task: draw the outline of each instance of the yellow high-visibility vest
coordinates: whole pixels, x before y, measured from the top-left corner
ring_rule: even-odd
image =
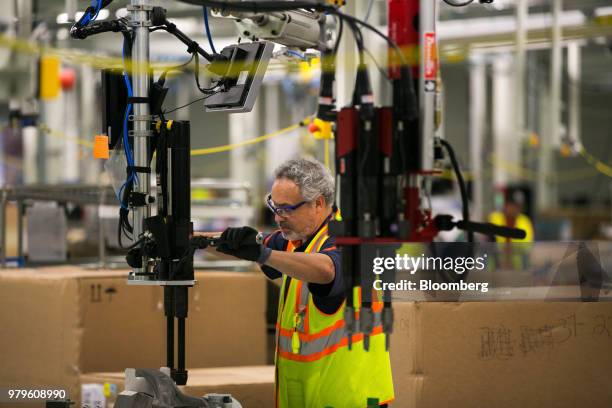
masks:
[[[513,239],[499,236],[495,236],[499,253],[497,262],[491,260],[490,267],[497,268],[499,267],[506,268],[510,267],[516,270],[524,270],[528,265],[528,255],[531,249],[534,236],[534,232],[532,224],[529,218],[525,214],[520,214],[516,217],[514,226],[508,225],[504,212],[492,212],[489,217],[489,222],[502,226],[508,226],[521,229],[525,231],[526,235],[524,239]]]
[[[380,405],[388,403],[394,399],[394,395],[389,353],[385,348],[385,339],[381,322],[382,302],[372,301],[372,308],[375,317],[373,330],[370,338],[369,351],[365,351],[363,345],[363,333],[354,334],[352,340],[352,349],[348,350],[348,341],[344,323],[345,301],[334,314],[328,314],[318,309],[314,302],[307,283],[293,278],[289,280],[289,288],[286,287],[288,279],[284,274],[279,303],[276,330],[276,394],[275,399],[277,408],[353,408],[366,407],[368,398],[377,398]],[[328,238],[326,224],[315,236],[304,251],[304,253],[317,253]],[[295,247],[289,242],[286,251],[294,251]]]
[[[497,242],[506,242],[510,240],[510,242],[533,242],[534,233],[532,224],[528,216],[524,214],[519,214],[516,218],[514,228],[525,230],[527,236],[523,239],[509,239],[504,237],[497,236],[495,237]],[[503,212],[492,212],[489,217],[489,222],[496,225],[503,226],[510,226],[507,223],[506,218]]]

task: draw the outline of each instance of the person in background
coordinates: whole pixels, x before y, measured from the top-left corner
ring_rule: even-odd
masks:
[[[504,199],[503,210],[494,212],[489,215],[488,221],[493,224],[503,226],[521,229],[525,231],[526,235],[524,239],[513,239],[499,236],[495,236],[495,240],[498,244],[500,252],[499,261],[499,266],[506,269],[524,270],[527,266],[529,253],[531,248],[534,237],[534,231],[532,223],[529,217],[522,212],[525,204],[525,194],[519,189],[508,188],[505,192]]]

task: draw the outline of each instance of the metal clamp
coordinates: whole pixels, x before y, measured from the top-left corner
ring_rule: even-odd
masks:
[[[128,11],[151,11],[153,10],[153,6],[151,5],[129,5],[126,7]]]
[[[143,121],[148,122],[153,121],[154,117],[151,115],[129,115],[128,118],[129,121]]]
[[[127,132],[130,137],[152,137],[154,133],[149,130],[139,131],[131,130]]]
[[[149,20],[145,20],[147,21],[131,21],[130,24],[131,27],[137,27],[135,28],[142,27],[148,27],[152,26],[152,22]]]

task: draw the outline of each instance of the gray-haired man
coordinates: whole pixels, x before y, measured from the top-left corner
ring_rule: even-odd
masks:
[[[269,279],[282,279],[277,321],[276,370],[276,408],[318,408],[326,406],[345,407],[383,406],[394,399],[389,357],[380,324],[373,328],[369,352],[364,350],[361,337],[355,337],[352,351],[348,351],[344,320],[345,300],[341,266],[341,255],[333,237],[328,235],[328,223],[336,214],[333,204],[335,180],[320,162],[303,159],[294,159],[281,164],[275,171],[275,180],[266,201],[268,206],[274,213],[279,230],[266,236],[261,244],[257,240],[258,232],[251,227],[229,228],[222,233],[217,251],[240,258],[258,262]]]

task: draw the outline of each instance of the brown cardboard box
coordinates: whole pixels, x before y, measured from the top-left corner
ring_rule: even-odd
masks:
[[[244,408],[270,408],[274,406],[274,366],[250,366],[246,367],[239,367],[196,369],[189,370],[188,385],[179,387],[183,393],[193,396],[203,396],[208,393],[225,393],[230,394],[241,403]],[[124,372],[116,373],[97,373],[85,374],[81,376],[81,383],[83,387],[97,387],[101,390],[97,394],[105,393],[104,402],[99,406],[105,408],[111,408],[114,404],[118,393],[124,390]],[[94,402],[100,402],[99,398]]]
[[[7,270],[0,271],[0,378],[0,386],[61,386],[77,396],[79,389],[79,375],[84,372],[121,371],[128,367],[159,367],[165,364],[165,319],[163,315],[162,290],[156,286],[127,286],[126,271],[88,271],[74,267],[50,268]],[[196,272],[197,285],[190,289],[186,347],[187,367],[204,367],[266,364],[265,293],[265,278],[256,273]]]
[[[609,381],[612,375],[612,303],[549,302],[427,303],[394,303],[395,321],[391,352],[396,401],[393,406],[404,408],[465,407],[525,408],[548,407],[612,407],[612,388]]]
[[[12,203],[7,203],[6,208],[5,217],[6,215],[5,237],[6,247],[6,256],[13,257],[18,256],[18,208],[16,204]]]

